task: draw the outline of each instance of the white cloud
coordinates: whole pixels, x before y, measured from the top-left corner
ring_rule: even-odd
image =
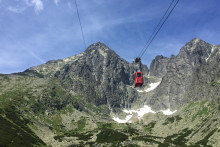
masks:
[[[35,12],[38,13],[42,10],[43,10],[44,6],[43,8],[43,2],[40,0],[32,0],[31,3],[32,4],[33,4],[35,8]]]
[[[25,7],[21,8],[10,6],[6,8],[8,9],[8,10],[15,13],[21,13],[27,8]]]
[[[59,0],[54,0],[54,2],[57,6],[59,2]]]
[[[35,11],[37,14],[44,9],[44,6],[42,0],[23,0],[23,3],[18,3],[18,5],[16,6],[8,6],[7,9],[8,10],[15,13],[21,13],[27,9],[28,7],[32,7],[33,6],[35,10]],[[1,2],[1,0],[0,0],[0,4]],[[58,1],[60,0],[55,0]]]

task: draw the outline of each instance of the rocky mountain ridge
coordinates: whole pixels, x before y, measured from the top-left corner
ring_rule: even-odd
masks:
[[[54,61],[50,61],[45,64],[28,69],[27,71],[31,71],[36,72],[45,76],[50,76],[58,78],[65,87],[65,89],[68,89],[76,93],[84,95],[85,99],[89,102],[91,102],[97,105],[103,105],[108,104],[113,110],[117,110],[117,108],[130,107],[130,103],[131,103],[137,99],[138,95],[135,89],[134,89],[129,86],[133,85],[133,81],[134,65],[131,64],[117,55],[114,51],[110,49],[103,43],[98,42],[88,47],[86,51],[78,55],[61,60]],[[144,73],[148,73],[148,69],[146,65],[142,65]]]
[[[41,65],[30,68],[24,72],[6,75],[0,74],[0,121],[2,125],[0,140],[0,146],[15,145],[57,146],[214,146],[218,147],[220,141],[218,137],[220,132],[219,125],[220,104],[219,100],[220,82],[219,52],[220,46],[211,45],[199,39],[195,38],[183,47],[178,55],[168,58],[161,56],[156,57],[150,66],[150,70],[144,65],[142,65],[144,74],[144,84],[143,88],[133,88],[133,74],[137,67],[121,58],[112,50],[102,43],[98,42],[92,45],[84,52],[78,55],[58,60],[53,60]],[[118,124],[112,118],[113,115],[124,116],[122,109],[129,109],[140,108],[144,105],[148,105],[156,112],[148,113],[138,119],[134,119],[133,123]],[[167,109],[177,110],[172,116],[165,116],[159,111]],[[15,138],[27,138],[24,143]],[[9,132],[5,131],[7,127],[12,128]],[[155,88],[150,87],[156,83]],[[133,117],[137,113],[132,113]]]
[[[129,108],[133,102],[140,98],[140,97],[136,90],[130,87],[133,83],[133,74],[135,70],[134,63],[132,64],[121,58],[112,50],[108,48],[105,44],[98,42],[89,47],[86,51],[78,55],[60,60],[50,61],[42,65],[28,69],[28,71],[33,71],[46,76],[54,76],[61,80],[64,85],[68,85],[65,88],[84,95],[88,101],[98,105],[108,104],[112,109],[117,111],[118,108]],[[208,75],[209,79],[204,77],[204,83],[213,82],[218,82],[219,74],[219,46],[209,44],[199,39],[195,38],[184,46],[180,51],[180,53],[176,56],[173,55],[169,58],[161,56],[157,56],[152,62],[149,71],[146,65],[142,65],[145,78],[145,86],[149,85],[151,79],[147,77],[149,76],[162,79],[161,83],[156,90],[152,97],[146,97],[147,101],[147,104],[151,105],[155,110],[160,109],[165,109],[167,108],[176,109],[190,101],[192,96],[196,99],[196,97],[201,97],[194,93],[202,86],[198,82],[198,76],[203,76],[197,71],[202,70],[215,72]],[[219,95],[218,90],[213,87],[209,87],[214,89],[212,93],[204,91],[203,94],[199,93],[201,95],[206,94],[200,100],[208,99],[209,96],[215,94]],[[208,70],[212,67],[215,69]],[[189,99],[185,99],[185,97],[189,97]],[[199,87],[194,85],[200,85]]]
[[[172,109],[176,109],[181,106],[193,100],[208,100],[219,99],[219,95],[220,69],[219,62],[220,64],[220,46],[214,45],[209,44],[199,39],[195,38],[184,46],[176,57],[166,58],[161,56],[157,56],[153,61],[151,65],[150,71],[150,75],[158,77],[162,77],[161,83],[156,90],[154,95],[149,103],[157,108],[158,107],[169,107]],[[158,75],[157,71],[160,73]]]

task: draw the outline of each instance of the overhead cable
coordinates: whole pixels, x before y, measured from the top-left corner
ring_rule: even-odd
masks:
[[[154,29],[154,30],[151,35],[142,49],[139,55],[138,56],[139,58],[140,56],[149,42],[150,40],[153,36],[157,30],[162,21],[166,15],[167,15],[168,11],[174,2],[176,0],[172,0],[172,1],[167,9],[162,17],[157,25]]]
[[[77,12],[77,14],[80,26],[81,30],[82,36],[84,43],[85,48],[86,48],[86,44],[83,30],[81,22],[79,13],[77,4],[76,0],[75,0],[75,4]]]
[[[161,29],[162,27],[169,17],[171,13],[172,13],[179,1],[180,0],[177,0],[175,4],[173,5],[174,1],[174,0],[171,2],[171,3],[163,16],[154,30],[147,42],[144,47],[140,53],[138,57],[141,58],[149,47],[152,42]],[[172,8],[171,9],[172,4],[173,6]],[[162,21],[163,19],[163,23]]]

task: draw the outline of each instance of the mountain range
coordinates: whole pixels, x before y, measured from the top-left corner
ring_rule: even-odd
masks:
[[[103,43],[99,42],[92,44],[82,53],[68,58],[57,60],[51,60],[44,64],[30,68],[21,73],[4,74],[0,74],[0,119],[1,123],[0,130],[1,134],[0,139],[0,146],[115,146],[158,146],[162,147],[167,146],[212,146],[216,147],[220,146],[220,52],[220,45],[213,45],[197,38],[195,38],[182,47],[178,55],[171,55],[171,57],[156,56],[149,68],[140,62],[144,76],[144,85],[140,88],[134,88],[134,72],[137,68],[134,62],[130,63],[123,59]]]

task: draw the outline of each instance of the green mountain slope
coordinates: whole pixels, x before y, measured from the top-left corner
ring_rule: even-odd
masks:
[[[182,49],[187,58],[177,57],[179,58],[172,57],[169,62],[165,59],[158,58],[151,70],[154,74],[161,70],[162,74],[145,76],[145,85],[149,87],[149,84],[162,79],[161,83],[156,89],[149,92],[139,92],[130,85],[133,83],[133,66],[129,63],[121,58],[106,46],[100,43],[93,44],[83,53],[79,55],[60,60],[48,62],[39,66],[30,68],[24,72],[6,75],[0,74],[0,146],[51,146],[55,147],[60,146],[95,146],[93,147],[120,146],[133,147],[158,146],[162,147],[169,146],[192,146],[196,147],[205,146],[211,146],[216,147],[220,146],[220,105],[219,92],[220,88],[219,79],[219,53],[218,46],[215,48],[204,42],[194,40]],[[122,109],[140,108],[143,104],[152,104],[158,113],[149,113],[131,123],[125,123],[121,124],[114,121],[112,117],[116,115],[120,116],[124,116]],[[167,108],[169,105],[179,109],[173,115],[167,116],[158,110],[159,108]],[[188,64],[187,68],[191,73],[183,75],[181,70],[185,70],[185,64],[176,64],[186,59]],[[162,67],[156,66],[163,61],[167,61],[165,65],[161,64]],[[166,70],[168,64],[171,66]],[[174,62],[177,58],[179,62]],[[147,66],[145,70],[148,74]],[[206,46],[210,47],[207,51]],[[196,61],[200,64],[195,65]],[[204,55],[200,52],[200,48]]]

